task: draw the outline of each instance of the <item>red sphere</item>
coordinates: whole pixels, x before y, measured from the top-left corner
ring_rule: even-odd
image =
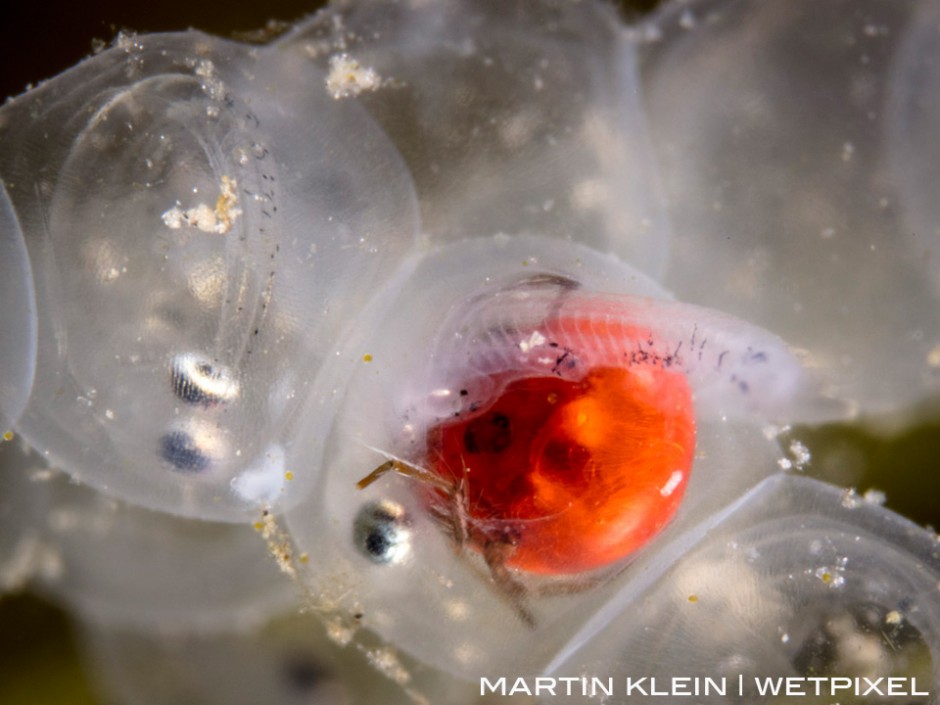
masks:
[[[669,522],[679,505],[689,477],[694,452],[695,426],[691,392],[685,376],[678,370],[646,365],[618,367],[596,366],[576,381],[555,376],[536,376],[512,379],[491,404],[433,427],[429,433],[429,462],[433,471],[461,487],[469,543],[480,551],[491,541],[511,544],[506,565],[534,573],[552,575],[577,573],[616,563],[642,546]]]

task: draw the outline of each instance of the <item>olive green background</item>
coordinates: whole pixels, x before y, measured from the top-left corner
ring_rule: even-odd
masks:
[[[180,30],[192,27],[223,36],[235,36],[265,27],[269,20],[291,22],[315,10],[318,2],[304,3],[293,0],[271,0],[261,3],[178,0],[145,3],[108,1],[102,2],[20,2],[0,16],[0,97],[17,95],[30,84],[58,74],[91,52],[94,39],[109,42],[120,28],[143,32]],[[869,419],[863,424],[794,429],[792,435],[809,446],[814,460],[806,472],[843,485],[855,486],[862,492],[873,486],[886,492],[889,506],[918,523],[940,527],[940,402],[916,410],[917,425],[893,419]],[[30,596],[0,597],[0,705],[99,705],[84,676],[66,615]],[[644,12],[654,5],[656,0],[640,0],[621,3],[625,16]]]

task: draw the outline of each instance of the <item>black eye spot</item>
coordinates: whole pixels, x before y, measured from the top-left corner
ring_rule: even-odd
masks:
[[[364,546],[368,555],[373,558],[381,558],[387,555],[393,543],[392,538],[387,531],[380,530],[378,531],[371,531],[366,537]]]
[[[160,454],[162,458],[176,469],[182,472],[199,472],[205,470],[211,463],[210,459],[198,446],[193,436],[184,431],[174,430],[164,435],[160,440]]]
[[[483,453],[498,453],[503,451],[511,445],[512,435],[510,418],[505,414],[498,411],[473,421],[467,427],[464,433],[464,446],[467,452],[472,454]]]

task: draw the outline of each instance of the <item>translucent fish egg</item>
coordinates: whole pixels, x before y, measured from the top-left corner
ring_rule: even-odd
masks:
[[[904,702],[928,703],[940,668],[940,612],[937,599],[939,562],[935,536],[876,505],[845,502],[845,492],[805,478],[782,476],[766,480],[731,511],[682,538],[688,551],[672,565],[650,556],[642,586],[630,586],[598,608],[545,671],[549,674],[600,673],[622,684],[626,678],[647,678],[632,695],[648,694],[654,677],[660,690],[671,688],[674,677],[685,679],[684,688],[700,687],[699,702],[719,703],[735,697],[745,702],[776,702],[768,683],[791,677],[808,696],[814,693],[813,677],[824,680],[822,697],[858,697],[874,682],[881,688],[868,693],[875,702],[887,702],[888,679],[893,677],[906,692],[919,691]],[[862,693],[855,693],[856,679],[861,682]],[[716,687],[705,691],[709,677]],[[831,693],[832,683],[842,688]]]
[[[537,233],[543,237],[577,241],[604,251],[612,251],[651,274],[659,272],[668,256],[669,228],[658,195],[656,171],[648,146],[633,45],[622,40],[622,27],[612,6],[593,2],[576,4],[496,0],[481,2],[392,3],[370,0],[334,4],[294,28],[277,42],[277,49],[301,56],[310,68],[328,74],[327,88],[341,100],[354,100],[364,105],[401,152],[414,178],[425,231],[434,242],[504,233]]]
[[[42,528],[42,519],[33,514],[35,496],[39,491],[36,486],[44,480],[44,462],[20,442],[0,442],[0,595],[11,593],[24,589],[40,576],[55,579],[61,575],[61,561],[57,550]]]
[[[936,164],[926,133],[933,98],[927,45],[936,46],[932,23],[927,18],[936,4],[877,1],[764,3],[706,0],[665,4],[636,32],[647,113],[674,233],[674,247],[662,281],[680,297],[768,327],[810,354],[812,362],[831,380],[834,393],[869,413],[896,411],[938,392],[934,350],[940,341],[933,253],[939,241],[920,204]]]
[[[888,106],[887,106],[889,161],[897,182],[908,251],[914,261],[921,260],[931,275],[935,296],[940,295],[940,271],[932,254],[940,242],[937,207],[931,194],[930,184],[935,183],[940,165],[940,153],[932,136],[940,110],[940,77],[936,68],[940,46],[933,30],[940,17],[940,5],[934,1],[917,4],[896,39],[896,53],[891,65]]]
[[[298,604],[296,587],[278,570],[257,530],[251,526],[187,519],[134,506],[71,482],[64,473],[48,467],[37,453],[22,453],[13,442],[1,445],[3,469],[0,473],[0,585],[14,590],[28,585],[87,620],[127,629],[145,630],[157,628],[165,632],[214,631],[253,627]]]
[[[1,432],[7,432],[13,427],[25,407],[30,394],[35,370],[37,325],[35,295],[31,268],[19,221],[5,188],[0,182],[0,298],[4,303],[0,317],[0,325],[5,333],[0,339],[0,424]]]
[[[304,397],[313,372],[331,352],[331,339],[411,249],[418,225],[410,179],[395,151],[359,105],[333,101],[322,88],[324,78],[312,69],[299,76],[297,59],[280,52],[256,50],[193,32],[174,35],[133,36],[3,107],[0,117],[0,172],[10,201],[0,213],[19,220],[23,237],[5,227],[5,242],[25,241],[29,256],[12,260],[27,277],[30,264],[35,274],[40,319],[36,383],[17,430],[37,449],[75,477],[113,495],[148,507],[208,519],[235,520],[255,515],[259,506],[277,504],[289,472],[299,483],[311,480],[310,468],[284,466],[292,412]],[[16,416],[15,396],[4,395],[4,418]]]
[[[88,624],[82,629],[84,651],[102,691],[111,702],[144,705],[171,705],[182,702],[206,705],[254,705],[260,701],[274,705],[353,705],[376,702],[403,705],[418,703],[450,703],[460,705],[480,702],[476,684],[458,683],[399,654],[394,649],[377,645],[364,653],[337,644],[328,637],[323,625],[314,615],[286,615],[248,631],[208,634],[180,634],[140,633],[132,630]],[[384,663],[404,681],[398,685],[368,666],[370,660]]]
[[[430,252],[395,293],[379,296],[361,320],[372,320],[349,345],[350,354],[322,372],[325,391],[343,378],[347,396],[333,408],[328,394],[308,408],[306,418],[314,425],[326,409],[336,409],[330,436],[306,433],[293,449],[325,467],[321,482],[288,513],[288,530],[309,561],[302,569],[308,592],[341,613],[362,615],[361,621],[397,645],[439,667],[465,676],[494,670],[512,652],[519,667],[533,668],[557,642],[571,618],[597,599],[596,588],[612,580],[639,551],[672,522],[671,532],[703,520],[773,470],[780,452],[749,419],[779,418],[813,406],[812,380],[782,341],[739,320],[670,300],[654,282],[612,258],[561,242],[550,248],[539,238],[506,237],[465,241]],[[404,535],[401,554],[364,552],[363,521],[386,551]],[[398,524],[389,519],[377,529],[375,507],[398,506]],[[544,649],[530,650],[534,628]]]

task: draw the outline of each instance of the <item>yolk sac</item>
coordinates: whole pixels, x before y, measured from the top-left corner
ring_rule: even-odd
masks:
[[[670,521],[681,501],[693,462],[695,423],[690,386],[682,372],[651,366],[616,367],[595,366],[579,381],[554,376],[534,376],[512,379],[491,404],[431,428],[428,439],[432,470],[461,489],[458,498],[466,514],[468,543],[480,551],[496,542],[509,544],[506,565],[539,574],[554,575],[577,573],[615,563],[641,547]]]

